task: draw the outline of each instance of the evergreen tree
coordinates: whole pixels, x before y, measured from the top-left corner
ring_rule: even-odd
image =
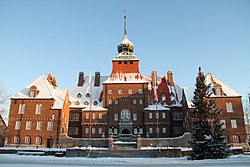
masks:
[[[223,137],[223,131],[220,122],[219,118],[220,110],[217,109],[215,102],[209,99],[210,95],[209,91],[210,85],[206,85],[204,73],[201,71],[201,67],[199,69],[198,75],[196,79],[196,88],[194,92],[194,100],[193,98],[194,109],[191,113],[192,121],[192,137],[191,144],[192,150],[188,159],[192,160],[211,159],[220,158],[224,158],[228,156],[226,149],[227,145]]]

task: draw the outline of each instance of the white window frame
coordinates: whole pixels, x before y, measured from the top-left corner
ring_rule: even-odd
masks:
[[[133,121],[137,121],[137,113],[133,113]]]
[[[166,127],[163,127],[162,129],[162,133],[166,133]]]
[[[118,89],[118,94],[122,94],[123,90],[122,92],[122,89]]]
[[[92,134],[95,134],[96,132],[96,128],[93,127],[92,130]]]
[[[162,112],[162,118],[165,119],[166,117],[166,113],[164,112]]]
[[[134,105],[138,104],[137,103],[136,99],[134,99],[133,102]]]
[[[109,133],[110,135],[113,134],[112,128],[109,128]]]
[[[237,128],[237,120],[233,119],[231,121],[231,127],[233,128]]]
[[[114,128],[114,134],[118,134],[118,129],[116,128]]]
[[[32,126],[32,121],[27,121],[26,124],[26,128],[25,129],[27,130],[31,130]]]
[[[99,113],[98,116],[100,120],[103,118],[103,114],[101,113]]]
[[[121,119],[130,120],[131,118],[131,114],[130,110],[126,109],[123,109],[121,112]]]
[[[141,106],[143,102],[140,98],[139,103]]]
[[[108,91],[108,94],[112,94],[112,90],[110,88]]]
[[[18,114],[24,114],[25,112],[25,107],[26,109],[25,104],[20,104],[19,106],[19,110]]]
[[[103,131],[102,128],[99,128],[98,132],[100,133],[98,134],[102,134]]]
[[[25,144],[31,144],[31,137],[29,136],[25,136],[24,141]]]
[[[87,120],[88,118],[89,120],[89,115],[90,115],[88,111],[85,115]]]
[[[68,131],[68,135],[72,135],[72,131],[73,131],[71,126],[70,128],[69,126]]]
[[[233,135],[233,142],[235,143],[239,143],[240,142],[239,135]]]
[[[159,119],[159,112],[156,112],[155,114],[155,118],[158,119]]]
[[[149,119],[152,119],[152,114],[153,116],[152,112],[149,112]]]
[[[73,135],[78,135],[79,132],[78,129],[79,131],[78,127],[73,127],[72,132]]]
[[[133,94],[133,89],[129,89],[128,92],[129,94]]]
[[[21,128],[21,121],[16,121],[15,126],[15,130],[20,130]]]
[[[139,128],[139,134],[143,134],[143,128]]]
[[[220,124],[222,124],[221,128],[224,129],[226,129],[226,121],[224,120],[220,120]]]
[[[52,131],[53,129],[53,122],[49,121],[48,123],[47,121],[47,129],[48,131]]]
[[[42,114],[42,104],[36,104],[36,113],[34,114]]]
[[[36,137],[36,142],[34,142],[38,145],[41,145],[42,143],[42,138],[39,136]]]
[[[116,106],[118,104],[118,100],[116,98],[115,102]]]
[[[85,133],[88,134],[89,134],[89,128],[85,128]]]
[[[114,121],[118,121],[118,113],[114,113]]]
[[[96,119],[96,113],[92,113],[92,119]]]
[[[138,91],[139,94],[142,94],[143,92],[142,88],[141,90],[140,88]]]
[[[137,135],[138,133],[138,129],[136,128],[134,128],[134,134]]]
[[[149,133],[152,134],[153,132],[153,128],[151,126],[149,129]]]
[[[42,130],[42,122],[40,121],[39,120],[36,124],[36,130]]]
[[[109,106],[110,105],[112,104],[112,100],[110,98],[108,102],[109,102]]]
[[[14,136],[14,142],[13,140],[14,144],[19,144],[20,142],[20,137],[18,136]]]
[[[233,106],[232,102],[226,102],[226,106],[227,112],[233,112]]]

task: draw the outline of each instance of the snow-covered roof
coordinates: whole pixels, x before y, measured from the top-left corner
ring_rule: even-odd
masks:
[[[183,88],[183,90],[185,95],[188,108],[193,108],[193,103],[192,102],[194,94],[195,87],[187,87]]]
[[[103,89],[103,85],[101,84],[109,77],[105,76],[100,76],[100,85],[98,86],[94,86],[95,77],[93,76],[91,77],[91,81],[89,76],[86,76],[84,79],[85,83],[84,81],[83,86],[77,86],[72,89],[69,93],[71,97],[71,102],[72,106],[70,107],[74,107],[72,103],[76,104],[76,103],[80,104],[78,105],[81,109],[81,107],[86,108],[90,105],[90,96],[92,93],[92,108],[97,107],[101,107],[103,106],[103,102],[101,101],[100,100]],[[91,86],[90,87],[90,83],[93,85]],[[91,88],[92,87],[92,91],[90,90]]]
[[[87,107],[85,105],[75,98],[70,95],[69,94],[70,108],[82,108]]]
[[[42,75],[38,77],[38,78],[25,88],[12,97],[12,99],[54,99],[55,101],[53,106],[52,109],[62,109],[67,93],[67,89],[61,89],[55,88],[48,82],[47,78],[43,75]],[[29,94],[30,89],[33,86],[37,87],[38,93],[35,97],[30,97]]]
[[[217,84],[221,85],[222,90],[224,94],[220,95],[223,96],[242,96],[239,94],[231,88],[221,81],[216,77],[210,73],[209,72],[206,76],[205,81],[206,79],[206,84],[209,85],[207,84],[211,84],[210,94],[211,93],[213,94],[211,95],[218,97],[218,95],[215,95],[214,91],[212,89],[214,88],[215,84]]]
[[[94,105],[91,106],[91,109],[89,104],[86,108],[82,109],[82,111],[107,111],[108,109],[98,106]]]
[[[153,111],[160,110],[161,111],[170,110],[170,109],[165,107],[160,104],[155,105],[157,104],[152,104],[154,105],[150,105],[146,108],[144,108],[144,110],[148,110]]]
[[[122,73],[117,73],[113,74],[108,78],[107,79],[104,83],[103,81],[104,84],[123,83],[148,83],[148,81],[143,78],[140,73],[124,73],[120,72]]]
[[[125,52],[120,52],[122,53],[117,54],[115,58],[112,60],[129,60],[127,61],[132,60],[139,60],[135,54],[129,52],[125,54],[123,53]]]
[[[175,82],[173,86],[169,85],[168,86],[170,93],[172,92],[174,95],[175,96],[171,96],[171,102],[173,99],[176,103],[177,104],[172,104],[172,106],[176,106],[181,107],[182,105],[182,97],[183,91],[182,93],[182,88],[180,88]],[[151,92],[153,86],[152,86],[151,82],[152,80],[151,76],[143,76],[143,79],[147,81],[148,83],[148,88]],[[165,76],[157,76],[157,85],[159,85],[160,84],[162,79]]]

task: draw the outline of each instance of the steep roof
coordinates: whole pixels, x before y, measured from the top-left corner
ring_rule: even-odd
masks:
[[[210,93],[212,93],[212,95],[218,97],[218,95],[215,95],[214,91],[213,90],[214,86],[217,84],[221,85],[222,90],[224,94],[220,95],[223,96],[228,96],[232,97],[237,96],[242,96],[239,94],[234,90],[220,80],[216,77],[210,73],[209,72],[206,76],[205,81],[206,79],[206,84],[209,85],[207,84],[211,84]]]
[[[84,81],[83,86],[77,86],[72,89],[69,94],[70,94],[71,102],[71,106],[69,107],[74,107],[78,106],[80,108],[87,108],[89,105],[90,101],[90,97],[88,97],[88,93],[90,96],[90,88],[91,86],[92,88],[92,106],[94,106],[91,109],[95,108],[94,107],[95,106],[102,107],[104,102],[100,101],[101,94],[103,90],[103,86],[102,83],[109,77],[105,76],[100,76],[100,85],[98,86],[94,86],[94,82],[95,76],[92,76],[91,79],[92,82],[90,82],[90,78],[91,77],[87,76],[84,78],[85,82]],[[79,105],[73,105],[72,103],[76,104],[77,101]],[[90,83],[92,83],[92,85],[90,86]],[[97,102],[97,104],[93,104],[96,102]]]
[[[67,89],[61,89],[55,88],[51,85],[49,83],[47,79],[44,75],[41,75],[29,85],[25,88],[12,97],[12,99],[54,99],[55,101],[53,107],[52,105],[52,109],[62,109],[67,93],[68,92]],[[30,97],[29,94],[30,89],[33,85],[34,86],[38,89],[38,94],[34,97]]]

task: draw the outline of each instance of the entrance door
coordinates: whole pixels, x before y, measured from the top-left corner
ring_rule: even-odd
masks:
[[[52,142],[52,138],[48,138],[47,141],[47,148],[52,148],[53,144]]]
[[[122,132],[122,134],[130,134],[130,131],[127,129],[123,129]]]

